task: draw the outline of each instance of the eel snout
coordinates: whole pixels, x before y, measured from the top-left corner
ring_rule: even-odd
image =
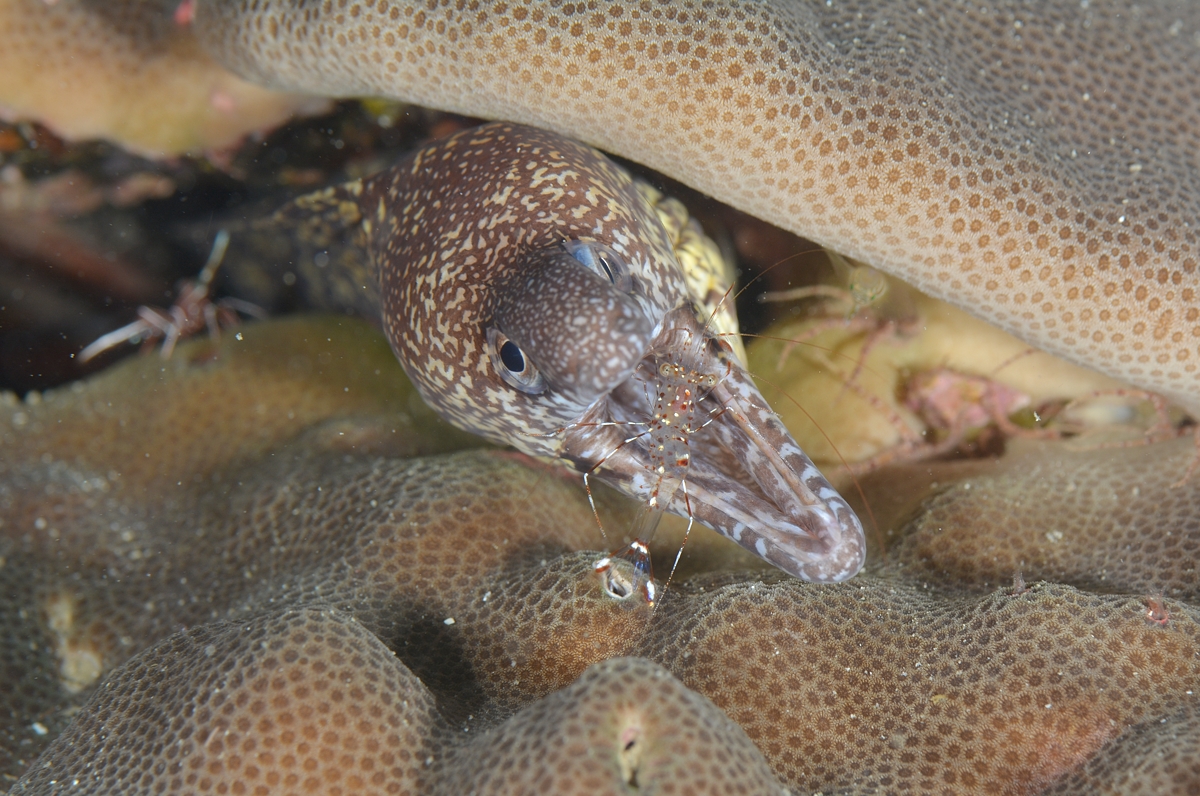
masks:
[[[694,517],[788,573],[813,582],[839,582],[854,576],[865,562],[865,540],[861,523],[851,508],[822,475],[772,411],[731,349],[699,322],[695,309],[688,303],[668,313],[632,376],[591,407],[584,420],[565,430],[564,451],[582,469],[592,469],[597,477],[645,501],[656,495],[669,495],[664,508],[681,515]]]
[[[487,331],[488,350],[498,376],[540,409],[540,423],[560,424],[554,431],[527,441],[556,439],[552,453],[653,507],[696,518],[788,573],[810,581],[835,582],[855,576],[865,561],[864,533],[857,516],[820,473],[772,411],[729,346],[698,320],[697,308],[687,300],[654,321],[637,299],[645,294],[624,258],[601,242],[568,240],[524,255],[521,268],[497,285],[492,325]]]

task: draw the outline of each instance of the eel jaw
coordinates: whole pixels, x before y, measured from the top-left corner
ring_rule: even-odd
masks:
[[[691,307],[681,307],[666,316],[664,327],[634,376],[589,408],[585,419],[565,431],[562,452],[580,469],[645,502],[665,481],[655,470],[663,457],[651,454],[655,443],[654,430],[647,432],[646,419],[653,416],[653,398],[662,387],[661,364],[686,359],[701,373],[722,374],[699,402],[697,418],[685,438],[690,463],[674,470],[674,480],[665,491],[674,493],[667,509],[679,515],[694,517],[787,573],[813,582],[840,582],[857,575],[865,560],[865,539],[861,523],[852,509],[823,476],[767,404],[746,370],[715,337],[700,326]],[[680,337],[705,341],[682,352],[676,342]]]

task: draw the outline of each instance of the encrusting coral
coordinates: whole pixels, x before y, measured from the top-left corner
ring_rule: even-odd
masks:
[[[1200,760],[1194,751],[1200,747],[1200,723],[1194,703],[1171,716],[1141,724],[1124,734],[1106,750],[1105,756],[1090,762],[1046,792],[1060,796],[1150,796],[1154,794],[1191,794],[1196,792],[1200,776]]]
[[[844,586],[821,587],[705,561],[682,570],[657,608],[605,595],[593,563],[621,540],[602,538],[580,482],[529,458],[487,449],[437,422],[404,382],[386,345],[352,321],[327,319],[268,324],[126,365],[87,383],[0,407],[0,776],[18,792],[542,792],[1143,793],[1200,792],[1196,580],[1199,490],[1187,441],[1088,438],[1013,442],[999,459],[891,465],[861,478],[863,515],[876,517],[867,572]],[[0,102],[69,134],[108,134],[146,152],[218,146],[269,118],[215,130],[262,97],[272,119],[292,102],[231,79],[218,62],[253,78],[310,92],[383,94],[544,125],[628,156],[948,297],[1030,341],[1196,408],[1195,123],[1196,9],[1167,1],[1136,9],[1056,1],[1035,6],[891,3],[665,5],[512,3],[470,9],[401,2],[0,3],[17,43],[0,54],[21,93],[72,74],[98,80],[64,119],[3,92]],[[867,460],[918,427],[898,402],[895,418],[831,429],[838,450]],[[964,343],[970,379],[1012,374],[1042,356],[966,339],[958,318],[945,338]],[[902,337],[876,345],[858,378],[865,384],[884,370],[886,400],[912,363]],[[834,379],[822,401],[849,405],[857,391]],[[1044,368],[1018,389],[1031,397],[1062,369]],[[168,89],[172,102],[136,88],[135,72]],[[609,529],[629,518],[597,493]],[[859,349],[852,341],[834,363],[855,368]],[[1113,385],[1072,378],[1074,395]]]
[[[808,584],[771,573],[702,575],[676,582],[654,610],[635,594],[623,601],[607,596],[593,567],[603,541],[580,482],[525,456],[491,450],[448,451],[472,443],[430,423],[380,341],[354,321],[318,318],[247,326],[235,337],[184,345],[169,362],[146,356],[40,400],[5,407],[0,505],[4,618],[6,683],[0,730],[7,776],[21,776],[14,793],[89,792],[412,792],[640,792],[1015,793],[1130,782],[1196,784],[1188,764],[1154,756],[1146,745],[1176,746],[1195,734],[1194,697],[1200,687],[1200,626],[1179,574],[1163,595],[1137,594],[1144,579],[1182,557],[1171,545],[1146,546],[1138,560],[1111,558],[1111,595],[1032,580],[1000,588],[954,564],[954,551],[1006,530],[987,514],[989,487],[973,474],[969,491],[951,482],[903,523],[874,572],[837,587]],[[1076,452],[1045,442],[1010,469],[1001,458],[990,491],[1003,496],[1046,480],[1029,457],[1085,456],[1095,463],[1073,472],[1078,492],[1114,489],[1127,449]],[[1177,473],[1188,447],[1149,446],[1139,466],[1149,503]],[[1194,545],[1198,533],[1188,522],[1195,486],[1175,490],[1156,527]],[[1052,531],[1083,516],[1070,495],[1045,488],[1036,505]],[[1103,510],[1082,518],[1095,538],[1120,543],[1128,517]],[[111,440],[117,453],[95,460],[90,441]],[[945,540],[918,554],[937,526]],[[1071,574],[1053,561],[1044,572],[1068,580]],[[936,523],[965,498],[958,520]],[[621,511],[599,498],[602,518]]]
[[[103,137],[144,153],[166,155],[229,146],[248,133],[277,125],[298,112],[314,112],[328,104],[311,96],[273,92],[244,81],[220,66],[200,47],[189,26],[193,0],[166,0],[96,3],[85,0],[38,1],[6,0],[0,7],[0,118],[38,120],[69,139]]]
[[[1193,412],[1200,407],[1197,337],[1197,218],[1200,208],[1195,152],[1200,109],[1192,78],[1200,67],[1200,8],[1187,2],[1153,2],[1132,8],[1106,3],[1052,2],[932,3],[921,0],[796,2],[608,3],[595,5],[534,0],[477,6],[389,0],[308,3],[291,0],[198,3],[197,34],[220,63],[263,85],[337,96],[388,96],[444,109],[552,129],[644,164],[754,215],[901,278],[1052,353],[1170,397]]]
[[[938,589],[989,590],[1008,582],[1018,573],[1028,580],[1048,580],[1102,593],[1160,594],[1194,603],[1200,598],[1200,484],[1194,477],[1179,483],[1197,451],[1191,439],[1178,439],[1154,445],[1106,447],[1078,438],[1068,443],[1023,441],[1011,445],[1005,457],[964,465],[935,464],[933,479],[943,482],[893,534],[897,541],[888,550],[887,567]]]

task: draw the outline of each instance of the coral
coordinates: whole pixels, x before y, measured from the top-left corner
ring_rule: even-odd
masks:
[[[379,339],[353,321],[318,318],[245,326],[241,337],[185,344],[170,361],[140,357],[76,387],[4,409],[0,486],[0,629],[10,641],[0,656],[7,686],[0,693],[0,761],[18,793],[49,793],[66,781],[78,792],[358,792],[670,792],[1013,793],[1197,782],[1185,751],[1197,724],[1193,701],[1200,687],[1200,629],[1179,547],[1147,544],[1135,557],[1108,554],[1110,578],[1099,584],[1074,575],[1125,543],[1131,516],[1190,543],[1193,488],[1166,486],[1189,448],[1181,442],[1149,447],[1131,462],[1128,449],[1070,450],[1071,443],[1041,443],[1008,459],[940,465],[944,488],[925,483],[915,508],[901,509],[874,573],[836,587],[803,583],[775,573],[710,573],[677,581],[654,610],[636,594],[622,602],[605,595],[593,565],[605,544],[578,479],[523,455],[476,448],[429,420]],[[1028,538],[1021,554],[1034,559],[1041,520],[1063,530],[1063,544],[1015,589],[960,563],[1009,532]],[[1118,511],[1079,497],[1125,487],[1143,492]],[[607,526],[625,527],[628,511],[596,493]],[[1023,521],[1010,495],[1038,489]],[[887,484],[883,470],[864,483],[868,499]],[[1094,529],[1095,545],[1072,541],[1074,527]],[[1165,572],[1161,596],[1147,596],[1155,570]],[[1054,477],[1075,479],[1076,493],[1056,488]],[[1057,477],[1072,456],[1085,464]],[[1011,578],[1000,558],[995,579]]]
[[[759,751],[735,724],[704,698],[687,689],[660,667],[638,658],[608,660],[588,668],[575,683],[524,709],[493,731],[458,737],[437,711],[437,697],[382,642],[347,615],[324,607],[277,611],[242,623],[216,623],[176,634],[121,668],[58,741],[60,751],[15,790],[37,792],[69,777],[77,787],[124,792],[215,792],[254,793],[321,792],[333,794],[542,792],[560,794],[614,792],[748,794],[783,793]]]
[[[381,793],[416,792],[422,781],[436,718],[432,694],[379,640],[349,618],[335,611],[312,608],[280,612],[241,623],[212,623],[176,634],[119,669],[58,742],[63,753],[46,760],[17,791],[48,791],[69,776],[75,789],[114,792],[273,792]]]
[[[1200,67],[1200,14],[1193,4],[1163,2],[1128,13],[1119,6],[1058,0],[977,4],[850,0],[826,3],[720,1],[679,8],[613,0],[601,10],[542,0],[473,8],[395,0],[314,5],[294,0],[199,2],[195,19],[199,37],[222,64],[262,84],[337,96],[387,96],[465,113],[546,127],[639,162],[756,216],[905,280],[1059,356],[1167,396],[1194,412],[1200,407],[1200,368],[1196,367],[1197,218],[1200,204],[1194,159],[1200,115],[1191,79]]]
[[[71,139],[103,137],[149,154],[172,154],[228,146],[247,133],[277,125],[296,112],[313,112],[327,104],[310,96],[269,91],[242,80],[220,66],[198,46],[187,21],[172,17],[171,5],[189,5],[193,2],[87,2],[83,0],[60,0],[56,2],[4,2],[0,6],[0,110],[5,118],[38,120]]]
[[[1149,796],[1153,794],[1184,794],[1191,796],[1200,792],[1200,758],[1195,754],[1200,745],[1200,719],[1195,705],[1191,704],[1174,714],[1135,726],[1110,743],[1102,755],[1098,755],[1078,771],[1046,792],[1058,796]]]
[[[782,794],[787,792],[777,783],[761,754],[741,729],[703,697],[684,687],[663,668],[640,658],[617,658],[590,667],[570,686],[530,705],[496,728],[465,744],[444,767],[448,776],[440,789],[447,793],[496,794],[526,792],[565,794],[625,793]]]
[[[1095,596],[1059,585],[1037,584],[1015,597],[1002,589],[981,597],[933,598],[915,586],[866,576],[837,589],[813,589],[790,581],[727,583],[714,588],[692,581],[690,589],[702,589],[684,605],[669,611],[671,617],[656,635],[664,640],[655,653],[688,686],[709,697],[748,733],[787,784],[804,792],[852,787],[890,793],[1035,793],[1092,756],[1124,728],[1171,712],[1191,698],[1199,677],[1200,627],[1193,612],[1184,612],[1169,630],[1145,623],[1143,602],[1135,598]]]
[[[1200,478],[1178,483],[1196,452],[1190,437],[1152,445],[1113,448],[1090,447],[1084,438],[1067,443],[1026,441],[1015,444],[1006,456],[979,464],[956,478],[953,465],[940,465],[935,480],[946,479],[893,534],[895,541],[888,551],[887,568],[940,589],[987,590],[999,587],[1019,572],[1027,580],[1050,580],[1102,593],[1159,594],[1195,603],[1200,596]]]
[[[146,359],[87,384],[0,410],[0,768],[23,791],[133,792],[196,773],[195,790],[296,773],[299,787],[362,789],[380,772],[396,789],[455,792],[474,785],[625,790],[723,788],[733,767],[746,787],[849,793],[1196,792],[1195,486],[1186,480],[1186,444],[1083,450],[1078,442],[1015,446],[1006,459],[889,468],[864,479],[864,498],[879,523],[871,573],[841,587],[815,587],[761,574],[700,574],[675,583],[656,611],[602,597],[591,564],[603,542],[577,482],[522,456],[476,451],[421,410],[379,341],[328,320],[317,326],[266,326],[244,335],[262,353],[239,361],[237,337],[187,347],[166,364]],[[682,9],[613,2],[601,13],[579,13],[578,4],[510,3],[471,11],[404,2],[313,4],[267,1],[195,4],[201,37],[222,62],[258,79],[310,92],[391,94],[549,126],[647,163],[749,210],[911,280],[1056,353],[1169,396],[1196,411],[1195,276],[1195,9],[1165,2],[1133,14],[1098,3],[947,5],[935,14],[909,3],[713,3]],[[213,145],[238,131],[195,134],[259,91],[229,81],[164,3],[58,3],[4,4],[3,102],[72,134],[110,134],[152,151]],[[253,739],[239,734],[274,643],[292,680],[268,681],[280,723],[295,705],[300,735],[272,726]],[[378,733],[410,754],[345,747],[352,737],[331,728],[359,708],[368,715],[353,743]],[[63,81],[78,86],[65,118],[18,95],[58,99]],[[252,740],[295,750],[268,761]],[[368,346],[370,356],[345,358],[350,337]]]

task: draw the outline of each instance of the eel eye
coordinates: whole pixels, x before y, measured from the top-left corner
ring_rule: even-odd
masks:
[[[606,245],[594,241],[566,240],[561,245],[569,254],[583,265],[608,281],[619,290],[628,294],[633,292],[634,283],[627,264],[624,258]]]
[[[516,373],[521,373],[525,371],[526,367],[523,355],[518,346],[509,339],[501,346],[499,354],[502,364],[510,371]]]
[[[521,392],[532,395],[542,394],[547,388],[546,381],[517,344],[497,329],[493,328],[487,331],[487,340],[490,358],[494,368],[503,381]]]

